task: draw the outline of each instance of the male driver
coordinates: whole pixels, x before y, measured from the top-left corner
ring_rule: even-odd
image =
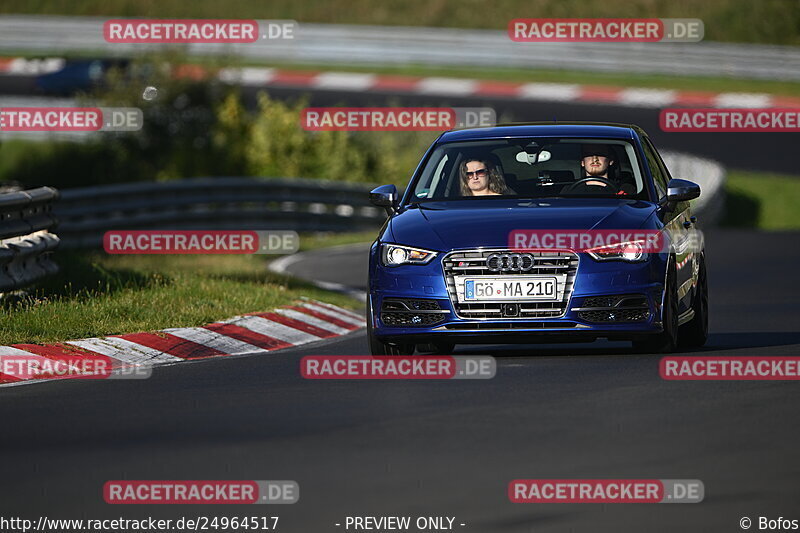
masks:
[[[611,181],[614,188],[617,188],[616,195],[628,195],[637,193],[634,185],[630,183],[618,183],[617,178],[613,179],[609,178],[609,172],[611,168],[616,162],[613,151],[608,145],[602,144],[583,144],[582,149],[581,167],[584,171],[583,179],[595,177]],[[584,185],[591,186],[609,187],[609,183],[599,180],[584,181]]]
[[[583,178],[594,177],[602,178],[608,180],[608,175],[610,167],[615,163],[612,150],[607,145],[601,144],[584,144],[582,147],[582,153],[581,166],[584,170],[584,174]],[[593,185],[607,187],[608,183],[599,180],[595,181],[587,181],[585,185]]]

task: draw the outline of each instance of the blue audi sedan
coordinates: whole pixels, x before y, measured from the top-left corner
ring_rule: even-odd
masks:
[[[558,342],[586,342],[602,338],[631,341],[635,350],[647,353],[669,353],[680,347],[702,347],[708,335],[708,294],[704,247],[689,201],[700,196],[700,186],[690,181],[673,178],[645,131],[634,125],[595,123],[532,123],[450,131],[441,135],[425,153],[403,195],[392,185],[379,186],[369,194],[372,203],[387,210],[388,217],[370,251],[367,310],[369,343],[373,355],[412,355],[415,351],[448,354],[459,344]]]

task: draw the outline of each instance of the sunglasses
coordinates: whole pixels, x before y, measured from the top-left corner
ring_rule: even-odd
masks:
[[[486,175],[488,171],[488,169],[487,168],[483,168],[472,172],[468,171],[467,170],[466,175],[468,179],[474,176],[477,177],[482,177]]]

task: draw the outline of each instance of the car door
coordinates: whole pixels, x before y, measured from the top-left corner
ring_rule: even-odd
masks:
[[[697,242],[697,236],[689,202],[679,202],[673,211],[662,210],[662,221],[669,232],[673,243],[676,264],[679,307],[679,314],[690,309],[694,296],[699,263],[693,250],[693,243]],[[643,145],[648,164],[661,200],[666,197],[667,186],[671,177],[666,166],[649,138],[643,137]]]

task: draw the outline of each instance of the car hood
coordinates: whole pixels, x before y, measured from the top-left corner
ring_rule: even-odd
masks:
[[[531,200],[461,200],[442,202],[427,202],[411,206],[393,218],[390,224],[390,234],[396,243],[409,245],[441,251],[478,246],[495,247],[507,247],[510,232],[516,230],[535,230],[640,229],[657,207],[653,204],[645,201],[612,199],[580,199],[548,198]]]

